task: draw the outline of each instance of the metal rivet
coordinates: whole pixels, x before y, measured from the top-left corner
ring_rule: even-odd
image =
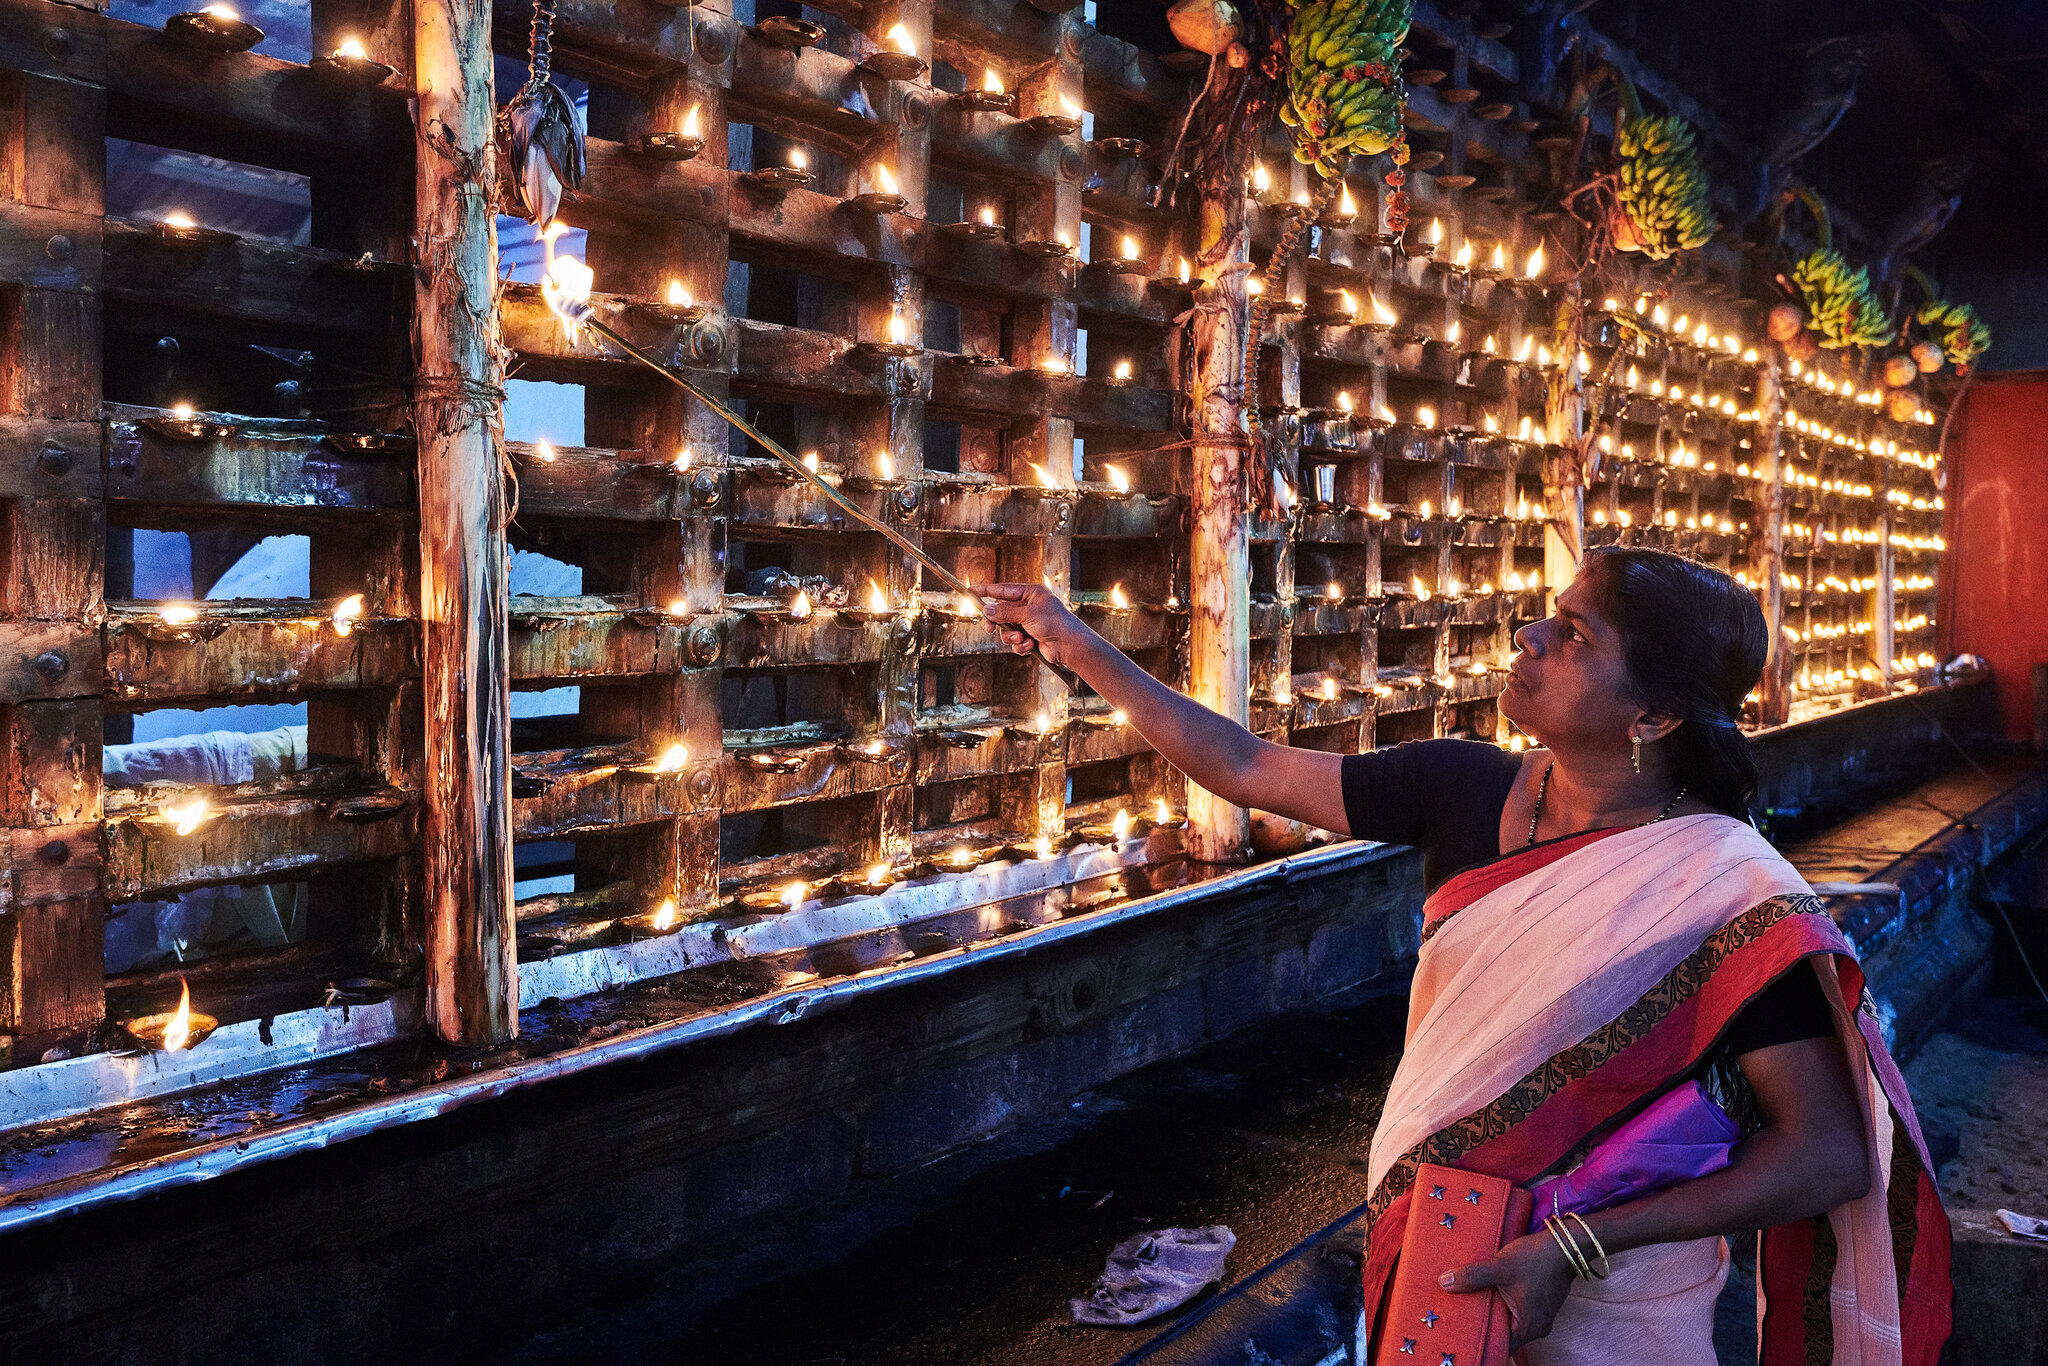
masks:
[[[916,511],[920,502],[920,486],[915,484],[906,484],[895,492],[894,503],[900,514],[909,515]]]
[[[728,27],[712,15],[699,20],[695,26],[695,38],[699,57],[710,65],[722,65],[731,54],[732,33]]]
[[[694,800],[701,803],[711,800],[717,787],[717,773],[715,765],[704,765],[694,771],[688,781],[687,790]]]
[[[698,626],[692,630],[689,636],[687,650],[692,663],[701,666],[707,666],[716,662],[722,650],[722,642],[716,629],[709,626]]]
[[[61,62],[67,62],[72,55],[74,47],[73,36],[68,30],[54,26],[47,26],[41,31],[40,40],[42,49],[51,59]]]
[[[66,843],[60,840],[52,840],[42,845],[36,855],[42,863],[54,866],[61,865],[69,860],[71,851]]]
[[[68,671],[68,661],[64,655],[55,651],[47,651],[36,656],[32,666],[36,673],[48,681],[55,682],[61,679]]]
[[[46,243],[45,252],[50,259],[60,262],[69,262],[75,254],[75,245],[72,238],[66,234],[60,233],[51,236]]]
[[[38,466],[44,473],[54,476],[66,475],[72,468],[73,458],[65,448],[53,441],[46,441],[38,454]]]
[[[693,477],[691,483],[692,500],[695,506],[704,509],[714,508],[721,499],[721,479],[717,469],[699,469]]]

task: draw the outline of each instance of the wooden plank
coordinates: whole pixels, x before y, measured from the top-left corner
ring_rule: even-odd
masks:
[[[671,455],[565,446],[553,447],[553,459],[540,459],[530,443],[508,441],[507,448],[517,470],[520,514],[637,521],[668,521],[680,518],[691,504],[690,479],[696,470],[678,470]]]
[[[175,824],[152,811],[132,811],[110,816],[104,827],[106,899],[116,901],[155,897],[209,885],[246,882],[400,856],[419,845],[419,800],[395,788],[357,792],[208,799],[217,812],[188,835],[177,835]],[[349,814],[367,808],[380,818],[367,820]],[[175,795],[180,804],[191,796],[187,789]]]
[[[319,332],[344,332],[383,335],[404,327],[405,270],[400,266],[318,248],[286,246],[247,237],[227,242],[166,240],[149,224],[110,217],[105,222],[105,290],[109,301],[139,309],[162,309]]]
[[[0,200],[0,284],[69,291],[96,287],[99,275],[99,219],[83,213]]]
[[[339,84],[306,67],[253,51],[218,56],[172,39],[158,28],[105,18],[109,133],[311,174],[332,170],[335,157],[368,162],[404,146],[408,121],[405,92],[389,85],[369,89]]]
[[[241,698],[312,691],[387,687],[419,674],[417,626],[408,619],[379,617],[374,605],[345,637],[337,632],[328,613],[309,603],[307,608],[240,609],[245,615],[233,616],[211,608],[193,625],[167,626],[155,612],[117,606],[105,625],[105,676],[110,695],[124,700],[157,702]]]
[[[109,421],[106,426],[105,485],[109,501],[176,507],[238,507],[373,512],[412,512],[416,502],[411,455],[359,454],[335,449],[319,435],[269,431],[259,422],[222,439],[164,440],[139,419]]]

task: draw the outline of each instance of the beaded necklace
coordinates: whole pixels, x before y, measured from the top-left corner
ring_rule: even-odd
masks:
[[[1536,843],[1537,828],[1551,775],[1555,767],[1554,761],[1547,766],[1539,785],[1539,790],[1530,821],[1527,845],[1532,846]],[[1639,824],[1645,825],[1665,819],[1685,795],[1688,789],[1682,785],[1676,794],[1655,817]]]

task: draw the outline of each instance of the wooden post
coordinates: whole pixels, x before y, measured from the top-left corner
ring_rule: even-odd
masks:
[[[503,536],[506,496],[500,465],[500,367],[496,338],[490,6],[486,0],[449,0],[415,7],[417,94],[415,367],[421,533],[422,690],[426,705],[424,866],[428,912],[426,963],[429,1010],[440,1037],[456,1044],[506,1041],[517,1033],[518,985],[514,952],[509,764],[508,554]]]
[[[1240,382],[1244,347],[1259,344],[1247,335],[1245,208],[1242,182],[1230,177],[1224,184],[1206,186],[1200,200],[1198,267],[1202,279],[1192,320],[1193,358],[1190,394],[1194,446],[1191,476],[1189,691],[1195,701],[1243,724],[1249,717],[1249,531]],[[1249,813],[1198,787],[1189,787],[1186,847],[1191,858],[1206,863],[1240,863],[1249,855]]]
[[[1762,471],[1764,484],[1755,505],[1763,512],[1760,523],[1754,527],[1751,560],[1761,579],[1764,611],[1770,643],[1760,687],[1760,719],[1765,726],[1783,724],[1789,717],[1793,652],[1786,636],[1784,585],[1786,496],[1783,475],[1782,427],[1785,404],[1779,369],[1774,361],[1759,366],[1756,390],[1758,412],[1753,467]]]

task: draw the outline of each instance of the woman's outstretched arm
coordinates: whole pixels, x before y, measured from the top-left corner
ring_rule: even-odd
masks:
[[[1341,755],[1272,744],[1155,679],[1070,612],[1050,590],[1038,585],[1006,583],[977,587],[990,621],[1003,630],[1004,643],[1020,655],[1036,648],[1049,659],[1077,673],[1114,708],[1120,710],[1153,748],[1200,786],[1233,804],[1261,809],[1342,833],[1349,832],[1340,785]]]

